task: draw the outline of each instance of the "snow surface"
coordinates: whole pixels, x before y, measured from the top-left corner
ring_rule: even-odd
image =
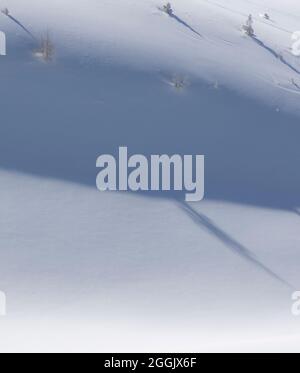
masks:
[[[299,60],[290,53],[292,33],[300,29],[299,1],[282,1],[210,0],[172,0],[175,16],[171,18],[157,9],[164,2],[148,0],[77,0],[28,1],[7,0],[0,3],[37,38],[48,29],[56,47],[55,61],[47,64],[35,58],[36,41],[7,16],[0,14],[0,29],[7,34],[8,56],[0,57],[1,99],[0,149],[1,232],[0,237],[0,289],[7,294],[7,316],[0,319],[0,351],[186,351],[299,351],[300,319],[291,314],[291,294],[299,287],[300,277],[299,267],[300,181],[298,162],[300,158],[299,93]],[[206,199],[201,203],[186,205],[179,194],[151,193],[99,193],[95,186],[97,156],[104,153],[116,153],[120,145],[127,145],[131,153],[206,154]],[[256,40],[243,35],[241,28],[250,12],[253,16]],[[185,82],[182,90],[173,88],[176,78]],[[260,13],[270,14],[270,22],[261,18]]]

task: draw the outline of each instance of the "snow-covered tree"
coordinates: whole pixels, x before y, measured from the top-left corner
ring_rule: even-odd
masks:
[[[9,11],[8,8],[5,8],[1,10],[2,13],[7,16],[9,15]]]
[[[247,19],[246,23],[242,26],[243,31],[249,36],[254,36],[253,22],[253,18],[251,14],[250,14]]]
[[[168,2],[167,4],[163,6],[163,11],[167,13],[168,15],[172,15],[173,13],[172,7],[170,3]]]

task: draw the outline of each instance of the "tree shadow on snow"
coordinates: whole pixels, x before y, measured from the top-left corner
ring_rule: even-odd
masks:
[[[9,14],[4,13],[5,15],[20,27],[35,41],[37,41],[37,39],[23,24],[17,19],[11,15]]]
[[[275,50],[268,46],[263,42],[255,36],[252,36],[251,39],[261,47],[268,51],[270,53],[277,59],[285,65],[294,72],[300,75],[300,71],[297,69],[285,59],[282,55],[278,54]]]
[[[180,18],[174,14],[170,14],[170,17],[174,19],[181,24],[197,35],[201,37],[203,36],[197,31],[193,28],[187,23]]]
[[[211,234],[220,241],[233,252],[257,267],[268,275],[272,277],[278,281],[291,288],[293,287],[273,271],[266,266],[257,259],[252,252],[223,230],[216,225],[213,221],[204,214],[197,211],[193,208],[186,202],[180,202],[179,205],[182,210],[189,215],[194,222],[207,230]]]

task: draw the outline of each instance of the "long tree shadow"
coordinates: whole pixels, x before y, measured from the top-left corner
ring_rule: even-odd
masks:
[[[298,208],[293,208],[292,211],[294,213],[299,216],[300,216],[300,212]]]
[[[171,18],[175,19],[178,22],[183,25],[191,31],[197,35],[201,37],[203,37],[202,35],[188,24],[180,18],[173,13],[174,14],[169,14]]]
[[[35,41],[37,41],[37,38],[24,26],[21,22],[11,15],[7,9],[6,9],[1,12],[5,15],[20,27]]]
[[[290,288],[294,288],[290,284],[258,260],[251,251],[244,246],[220,228],[210,219],[208,217],[192,208],[187,202],[182,201],[178,203],[182,209],[192,218],[195,223],[203,227],[224,244],[232,251],[242,257],[256,266],[275,279],[279,281]]]
[[[260,46],[266,50],[276,58],[280,60],[280,61],[294,72],[300,75],[300,71],[297,69],[287,61],[285,60],[283,56],[279,54],[274,50],[270,47],[268,46],[255,36],[252,36],[251,39]]]

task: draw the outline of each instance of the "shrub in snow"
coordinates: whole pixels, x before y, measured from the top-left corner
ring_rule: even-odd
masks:
[[[174,76],[173,76],[169,84],[177,90],[181,90],[187,87],[188,83],[186,79],[182,77],[176,75]]]
[[[270,16],[266,13],[263,14],[261,13],[260,12],[259,16],[264,19],[269,20],[270,20]]]
[[[47,32],[43,37],[42,35],[41,40],[40,47],[36,53],[36,55],[44,60],[44,61],[48,62],[52,60],[54,56],[54,45],[51,40],[49,33]]]
[[[242,27],[243,31],[249,36],[251,37],[254,36],[253,21],[253,20],[251,13],[248,17],[247,21],[246,22]]]
[[[2,13],[7,16],[9,15],[9,11],[8,8],[5,8],[1,10]]]
[[[167,4],[163,6],[163,11],[167,13],[168,15],[172,15],[173,13],[173,11],[170,3],[168,2]]]

